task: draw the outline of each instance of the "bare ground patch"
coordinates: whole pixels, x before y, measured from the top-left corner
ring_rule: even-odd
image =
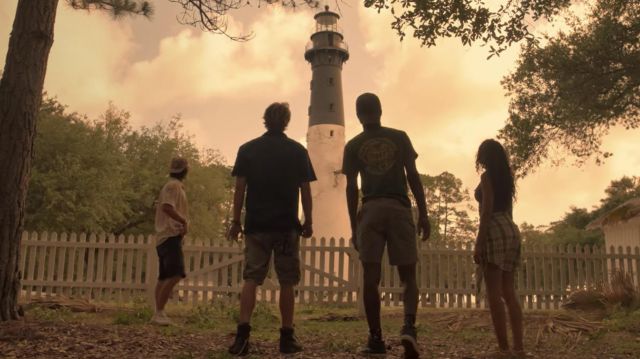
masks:
[[[235,308],[218,307],[214,308],[175,309],[169,312],[178,324],[173,327],[158,327],[146,323],[148,313],[137,309],[119,312],[75,313],[56,310],[29,310],[25,320],[0,324],[0,358],[144,358],[229,358],[226,349],[233,337]],[[601,315],[589,316],[563,311],[553,312],[530,312],[525,314],[525,332],[527,350],[536,358],[614,359],[638,358],[640,351],[640,333],[632,318],[621,316],[630,323],[621,326],[602,319]],[[453,311],[447,310],[421,310],[419,317],[419,340],[424,358],[475,358],[494,347],[494,340],[488,312],[476,310]],[[299,358],[358,358],[357,351],[366,339],[366,323],[352,308],[314,307],[298,309],[297,320],[297,335],[305,347],[305,352],[293,357]],[[276,307],[262,306],[253,324],[251,358],[280,358],[277,347],[278,324]],[[388,358],[400,358],[402,353],[397,334],[402,323],[402,314],[395,311],[385,313],[383,322],[386,341],[389,347]]]

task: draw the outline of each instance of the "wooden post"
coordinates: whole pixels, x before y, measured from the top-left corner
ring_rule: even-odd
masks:
[[[147,299],[147,303],[153,308],[155,309],[155,287],[157,279],[158,273],[158,258],[156,250],[155,242],[155,238],[151,236],[148,236],[146,241],[147,247],[146,261],[145,282]]]

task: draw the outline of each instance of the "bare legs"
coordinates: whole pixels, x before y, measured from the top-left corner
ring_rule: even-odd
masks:
[[[380,300],[380,296],[378,288],[381,277],[381,263],[362,263],[363,267],[363,294],[364,304],[368,325],[371,332],[381,332],[380,308],[381,306]]]
[[[251,316],[255,306],[256,300],[256,291],[258,284],[251,280],[245,280],[242,290],[240,302],[240,310],[239,323],[249,323]]]
[[[494,265],[490,264],[485,271],[485,277],[488,300],[493,324],[498,344],[501,350],[508,350],[509,346],[507,336],[507,329],[506,316],[504,304],[506,304],[509,314],[512,330],[515,350],[520,352],[523,348],[523,336],[522,313],[519,301],[515,292],[514,277],[514,272],[510,272],[504,271]]]
[[[381,306],[379,290],[379,283],[381,279],[381,263],[363,263],[364,277],[364,283],[363,292],[365,310],[369,329],[373,332],[381,330],[380,310]],[[398,266],[399,276],[403,284],[404,290],[404,311],[405,315],[413,316],[414,320],[417,311],[418,299],[418,290],[416,281],[415,264]]]
[[[404,311],[405,317],[410,316],[414,319],[417,312],[418,300],[418,290],[416,280],[416,273],[415,264],[408,265],[404,265],[398,266],[398,270],[400,279],[402,283],[404,289],[403,296]]]
[[[282,325],[283,328],[293,328],[294,304],[295,298],[294,291],[294,287],[291,285],[282,285],[281,283],[281,288],[279,300],[279,306],[281,315]]]
[[[257,283],[251,280],[246,280],[244,283],[241,295],[239,324],[249,323],[256,303],[256,292],[258,285]],[[282,327],[287,328],[293,328],[294,304],[295,298],[294,287],[293,285],[281,285],[279,304],[282,321]]]
[[[523,317],[520,303],[515,291],[514,278],[514,272],[503,272],[503,297],[507,307],[509,315],[513,337],[515,351],[523,351]]]
[[[155,294],[156,312],[162,312],[171,294],[173,289],[178,282],[182,279],[180,276],[176,276],[163,280],[158,280],[155,290]]]

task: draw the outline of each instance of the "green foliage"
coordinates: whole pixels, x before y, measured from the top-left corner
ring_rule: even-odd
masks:
[[[449,172],[444,172],[436,176],[422,175],[420,177],[423,184],[427,201],[429,215],[432,226],[432,238],[434,241],[457,242],[466,242],[474,240],[477,226],[475,220],[471,219],[467,210],[476,210],[470,204],[470,197],[467,189],[463,187],[462,181]]]
[[[91,121],[74,113],[67,113],[62,105],[53,99],[45,99],[40,112],[30,187],[28,195],[25,228],[31,230],[125,233],[152,233],[155,210],[155,202],[162,186],[167,181],[168,165],[173,156],[180,155],[188,159],[191,165],[190,173],[185,182],[192,222],[191,236],[215,238],[223,232],[231,204],[231,182],[230,171],[216,150],[199,151],[191,138],[183,132],[179,118],[175,118],[169,122],[135,130],[131,128],[129,114],[110,106],[101,118]]]
[[[601,230],[586,230],[588,224],[602,215],[615,208],[630,199],[640,197],[640,177],[631,177],[625,176],[617,180],[613,180],[605,190],[605,197],[600,200],[599,206],[590,211],[584,208],[571,207],[561,220],[552,223],[547,227],[535,227],[527,223],[523,223],[520,228],[523,239],[526,243],[537,244],[560,245],[604,245],[604,235]]]
[[[625,176],[617,180],[612,181],[605,191],[606,197],[600,200],[600,207],[594,211],[594,216],[598,217],[615,208],[627,201],[631,199],[640,197],[640,177],[634,176],[631,177]]]
[[[627,129],[637,128],[640,124],[640,32],[640,2],[623,0],[595,0],[585,21],[574,19],[570,22],[570,30],[548,39],[543,46],[531,45],[524,47],[516,71],[503,79],[503,85],[511,98],[508,121],[499,136],[508,148],[518,173],[522,176],[532,172],[545,160],[550,159],[555,164],[563,163],[566,153],[572,155],[578,165],[593,157],[599,164],[612,154],[601,150],[601,140],[611,127],[620,125]]]
[[[561,10],[566,8],[571,4],[571,0],[498,1],[497,9],[480,0],[443,0],[439,1],[425,0],[412,1],[400,0],[365,0],[365,6],[374,8],[380,11],[388,9],[395,19],[392,25],[402,40],[406,35],[407,30],[412,31],[414,37],[420,40],[422,44],[430,47],[435,45],[438,38],[458,37],[465,46],[479,41],[490,46],[491,56],[498,54],[514,43],[524,39],[534,41],[534,36],[529,30],[532,20],[545,19],[551,19]]]
[[[72,8],[76,9],[91,10],[93,9],[109,11],[116,18],[127,14],[134,15],[141,15],[149,17],[153,14],[153,9],[149,1],[133,0],[67,0],[67,2]]]

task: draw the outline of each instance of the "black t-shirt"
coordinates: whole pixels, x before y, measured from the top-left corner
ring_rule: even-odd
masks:
[[[355,175],[360,174],[362,184],[363,202],[373,198],[387,197],[400,199],[407,207],[411,205],[408,197],[407,180],[405,170],[406,165],[415,160],[418,156],[412,145],[410,140],[406,133],[402,131],[384,127],[366,130],[348,142],[345,147],[343,163],[343,173],[347,175]]]
[[[299,213],[299,188],[302,183],[315,181],[316,177],[306,149],[299,143],[288,138],[283,132],[267,132],[262,136],[244,144],[240,147],[232,173],[234,177],[245,177],[247,181],[245,233],[260,232],[287,231],[300,228]]]

